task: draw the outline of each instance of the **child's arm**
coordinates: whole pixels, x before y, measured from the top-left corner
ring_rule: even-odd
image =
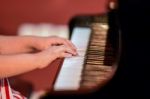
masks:
[[[4,77],[8,77],[13,76],[24,73],[30,71],[31,71],[38,68],[43,68],[45,67],[57,58],[68,57],[73,56],[71,55],[76,55],[76,52],[69,47],[65,46],[53,46],[49,48],[38,53],[30,54],[20,54],[4,55],[0,55],[0,78]]]
[[[46,37],[30,36],[0,36],[0,54],[12,54],[21,53],[32,52],[36,50],[41,51],[48,48],[53,45],[65,45],[70,47],[71,49],[76,50],[75,46],[69,41],[69,40],[57,37]]]
[[[34,41],[35,37],[27,36],[0,36],[0,54],[14,54],[19,53],[32,52],[33,50],[31,46],[32,42]]]
[[[15,55],[0,55],[0,78],[4,77],[8,77],[16,75],[29,71],[33,70],[37,68],[38,68],[38,62],[35,56],[31,54],[17,54]]]

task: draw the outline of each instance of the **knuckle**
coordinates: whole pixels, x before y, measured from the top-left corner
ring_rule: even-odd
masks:
[[[65,51],[66,49],[66,48],[63,44],[60,48],[61,51]]]

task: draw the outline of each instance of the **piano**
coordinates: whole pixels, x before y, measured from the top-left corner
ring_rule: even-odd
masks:
[[[117,14],[116,9],[111,9],[109,12],[101,14],[93,15],[82,15],[76,16],[72,18],[69,24],[70,33],[70,40],[74,43],[77,48],[78,54],[80,55],[69,58],[64,58],[58,72],[57,72],[55,80],[53,82],[53,87],[52,89],[48,91],[48,95],[69,94],[78,94],[92,92],[98,90],[106,84],[111,80],[117,69],[118,64],[121,51],[121,36],[117,20]]]

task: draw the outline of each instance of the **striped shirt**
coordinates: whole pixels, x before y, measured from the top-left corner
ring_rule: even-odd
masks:
[[[28,99],[25,97],[20,93],[12,89],[7,78],[2,78],[4,79],[0,79],[0,99]]]

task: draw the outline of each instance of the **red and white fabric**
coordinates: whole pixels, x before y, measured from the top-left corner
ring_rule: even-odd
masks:
[[[12,89],[7,78],[2,78],[4,79],[0,79],[0,99],[28,99],[25,97],[20,93]]]

